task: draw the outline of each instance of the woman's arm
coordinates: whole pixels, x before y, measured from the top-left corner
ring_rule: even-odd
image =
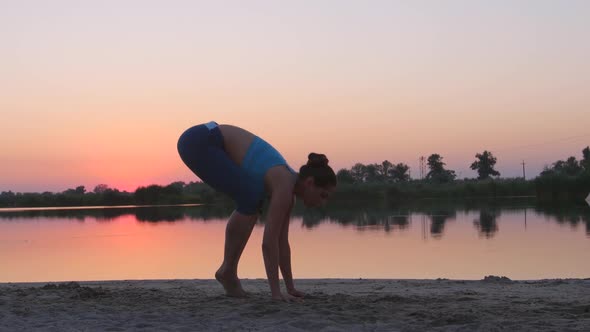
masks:
[[[292,197],[292,193],[288,188],[275,190],[272,194],[267,216],[263,239],[262,248],[265,266],[271,292],[273,298],[283,298],[280,290],[278,269],[279,271],[279,241],[281,230],[285,222],[284,216],[289,207]]]
[[[286,214],[284,223],[280,233],[279,242],[279,262],[280,268],[287,290],[290,291],[295,289],[293,281],[291,265],[291,253],[288,238],[289,223],[291,215],[291,211],[294,204],[294,197]]]

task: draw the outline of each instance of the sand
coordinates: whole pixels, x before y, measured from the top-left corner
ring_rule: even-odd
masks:
[[[512,281],[505,278],[492,277],[479,281],[442,280],[336,279],[318,279],[296,280],[297,289],[308,293],[303,303],[281,303],[271,301],[266,279],[243,279],[242,284],[251,297],[244,299],[230,298],[223,295],[221,286],[214,280],[144,280],[56,283],[0,283],[0,331],[204,331],[590,331],[590,279],[568,279],[529,281]]]

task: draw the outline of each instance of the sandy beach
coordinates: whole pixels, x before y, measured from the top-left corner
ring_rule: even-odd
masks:
[[[130,330],[155,331],[435,331],[590,331],[590,279],[569,279],[526,281],[512,281],[506,278],[488,277],[478,281],[444,280],[334,279],[314,279],[296,280],[297,287],[307,294],[303,302],[282,303],[270,301],[266,279],[245,279],[241,282],[250,295],[242,299],[226,297],[216,280],[147,280],[43,283],[0,283],[0,331],[126,331]]]

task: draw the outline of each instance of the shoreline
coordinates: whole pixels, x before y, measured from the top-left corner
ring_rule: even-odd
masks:
[[[267,279],[242,279],[243,288],[250,294],[247,298],[233,298],[225,296],[222,287],[213,279],[166,279],[52,282],[0,282],[0,331],[62,330],[117,331],[137,330],[236,331],[268,330],[293,331],[420,331],[428,330],[445,331],[483,331],[507,329],[521,331],[567,330],[572,331],[590,331],[590,278],[578,279],[511,280],[504,277],[489,276],[481,280],[417,279],[295,279],[296,288],[306,294],[303,302],[271,302]]]
[[[563,281],[590,281],[590,277],[575,277],[553,278],[529,279],[512,279],[502,276],[489,275],[481,279],[461,279],[439,278],[434,279],[394,278],[295,278],[294,283],[303,282],[307,283],[311,282],[340,281],[338,282],[346,281],[350,282],[361,281],[384,282],[439,282],[444,281],[457,282],[509,282],[520,283]],[[183,283],[186,282],[218,282],[212,278],[176,278],[174,279],[116,279],[94,280],[59,280],[37,281],[0,281],[0,287],[11,285],[16,286],[44,286],[48,284],[65,284],[74,282],[80,284],[94,285],[98,286],[104,284],[116,284],[126,282],[137,283],[153,283],[157,284],[175,282]],[[266,281],[266,278],[240,278],[241,282]],[[280,280],[282,287],[284,286],[282,278]]]

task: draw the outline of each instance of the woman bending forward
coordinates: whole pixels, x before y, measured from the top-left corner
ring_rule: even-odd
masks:
[[[270,200],[263,237],[262,246],[265,267],[271,292],[272,299],[288,301],[305,295],[296,289],[293,283],[288,235],[290,215],[296,197],[301,198],[306,206],[315,207],[323,205],[334,190],[337,183],[335,173],[328,164],[328,160],[324,154],[309,153],[307,164],[302,166],[298,173],[292,169],[278,151],[261,138],[239,127],[211,122],[196,125],[183,132],[178,141],[177,147],[180,157],[190,170],[211,187],[230,196],[236,202],[236,208],[230,216],[225,232],[224,261],[215,274],[216,279],[222,284],[228,296],[242,297],[246,296],[237,274],[237,268],[240,257],[260,214],[264,198],[268,196]],[[279,280],[279,268],[282,274],[288,294],[281,294]]]

